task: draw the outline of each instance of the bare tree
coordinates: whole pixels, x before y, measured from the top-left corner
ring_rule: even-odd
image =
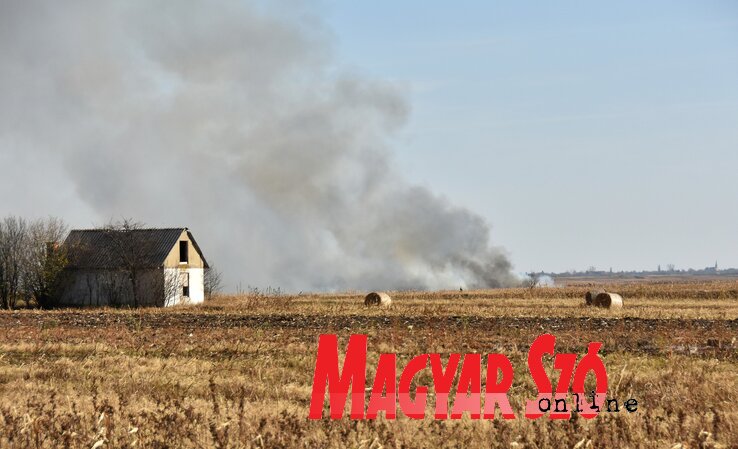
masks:
[[[0,307],[11,309],[17,306],[18,299],[24,298],[27,305],[33,297],[37,304],[43,307],[49,306],[52,299],[57,293],[58,281],[66,263],[66,254],[59,244],[63,239],[68,229],[62,220],[51,217],[30,222],[20,217],[8,216],[0,221]]]
[[[527,277],[523,282],[523,286],[529,289],[530,290],[532,290],[538,286],[540,282],[541,278],[541,273],[531,272],[532,273],[527,273]]]
[[[219,293],[222,289],[223,286],[222,273],[216,269],[215,265],[210,265],[204,272],[204,292],[206,300],[211,299],[213,295]]]
[[[25,251],[28,237],[27,230],[27,222],[19,217],[9,216],[0,221],[0,306],[9,309],[15,308],[18,297],[21,292],[23,277],[23,271],[26,264],[27,255]]]
[[[105,277],[110,279],[102,286],[106,289],[112,305],[114,300],[115,305],[130,304],[134,307],[149,306],[165,306],[182,291],[182,280],[178,272],[175,276],[167,275],[160,266],[153,264],[157,251],[156,242],[151,239],[149,233],[143,232],[145,224],[127,218],[116,222],[111,222],[101,228],[108,243],[108,266],[117,271],[118,275],[114,272]],[[121,285],[121,278],[128,285]],[[130,297],[130,303],[125,297]]]
[[[133,306],[137,307],[141,306],[139,293],[141,277],[147,266],[147,261],[152,250],[150,242],[145,240],[143,233],[137,231],[143,229],[145,225],[128,218],[115,222],[111,222],[102,228],[108,240],[111,250],[108,255],[111,266],[117,267],[124,272],[130,284]]]
[[[37,220],[28,225],[25,251],[27,255],[23,281],[25,290],[35,298],[37,305],[43,308],[52,307],[58,296],[62,273],[68,261],[66,248],[61,244],[68,231],[66,224],[61,219],[51,217]]]
[[[182,294],[182,287],[184,286],[181,271],[177,271],[173,273],[165,271],[157,280],[162,284],[156,286],[158,292],[161,292],[161,296],[156,299],[156,306],[170,306],[182,303],[186,300]]]

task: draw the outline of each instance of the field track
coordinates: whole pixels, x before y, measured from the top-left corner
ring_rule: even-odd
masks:
[[[649,354],[690,352],[718,358],[738,358],[738,350],[735,337],[738,333],[738,319],[727,320],[707,319],[667,319],[583,317],[497,317],[483,318],[464,316],[444,316],[410,317],[351,315],[327,317],[323,315],[300,315],[272,314],[255,316],[224,313],[210,313],[204,314],[193,312],[163,313],[143,313],[133,320],[127,315],[116,313],[81,312],[72,310],[47,315],[35,313],[0,314],[0,327],[49,329],[54,328],[95,329],[101,332],[115,328],[138,329],[174,330],[176,335],[191,331],[205,331],[209,329],[254,329],[283,331],[298,330],[309,333],[344,333],[349,330],[354,333],[376,333],[399,326],[412,328],[416,333],[428,329],[453,329],[476,333],[475,346],[481,350],[480,343],[489,342],[493,347],[500,344],[503,336],[515,343],[530,336],[532,331],[538,334],[552,333],[564,341],[577,339],[590,341],[599,339],[608,342],[602,352],[624,351]],[[646,335],[670,335],[674,343],[667,346],[657,346]],[[576,350],[576,346],[568,349]]]

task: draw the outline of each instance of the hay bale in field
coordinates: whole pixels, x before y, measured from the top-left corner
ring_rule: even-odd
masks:
[[[623,300],[621,295],[615,293],[605,292],[599,294],[595,297],[594,306],[610,309],[615,308],[623,308]]]
[[[392,300],[390,296],[386,293],[382,292],[370,292],[365,298],[364,302],[365,306],[373,306],[377,305],[378,306],[387,307],[392,304]]]
[[[585,302],[587,306],[590,306],[595,305],[595,300],[598,294],[605,293],[605,290],[601,289],[597,289],[599,290],[591,290],[586,292],[585,298]]]

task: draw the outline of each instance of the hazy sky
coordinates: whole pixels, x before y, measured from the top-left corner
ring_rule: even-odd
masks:
[[[604,269],[650,269],[673,262],[677,267],[738,266],[738,4],[732,1],[512,2],[463,1],[457,2],[385,1],[327,3],[328,24],[337,37],[335,50],[344,64],[405,86],[411,107],[409,122],[395,144],[397,162],[410,178],[483,215],[492,224],[494,241],[508,249],[517,271],[584,269],[591,265]]]
[[[176,2],[75,0],[68,2],[0,0],[0,215],[61,216],[73,227],[88,227],[127,215],[153,226],[190,226],[209,260],[223,269],[228,285],[276,286],[294,290],[480,286],[512,285],[515,273],[533,270],[654,269],[657,265],[738,267],[738,4],[734,2],[537,2],[474,2],[291,0],[183,0]]]

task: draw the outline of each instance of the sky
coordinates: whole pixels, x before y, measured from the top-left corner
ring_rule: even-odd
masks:
[[[411,107],[408,123],[395,141],[393,158],[409,178],[481,214],[491,223],[493,240],[507,249],[517,271],[549,271],[584,270],[591,266],[607,270],[652,269],[674,263],[677,268],[738,265],[738,4],[729,1],[515,2],[481,1],[441,2],[380,0],[371,2],[326,2],[328,28],[336,35],[335,51],[343,64],[404,87]]]
[[[88,228],[126,217],[153,227],[190,227],[209,261],[224,271],[227,288],[272,286],[292,291],[322,290],[487,287],[516,285],[520,272],[598,269],[651,270],[672,264],[679,268],[738,267],[738,6],[734,1],[571,2],[475,2],[291,0],[185,0],[175,3],[135,0],[119,3],[89,0],[0,2],[0,216],[61,217],[73,228]]]

